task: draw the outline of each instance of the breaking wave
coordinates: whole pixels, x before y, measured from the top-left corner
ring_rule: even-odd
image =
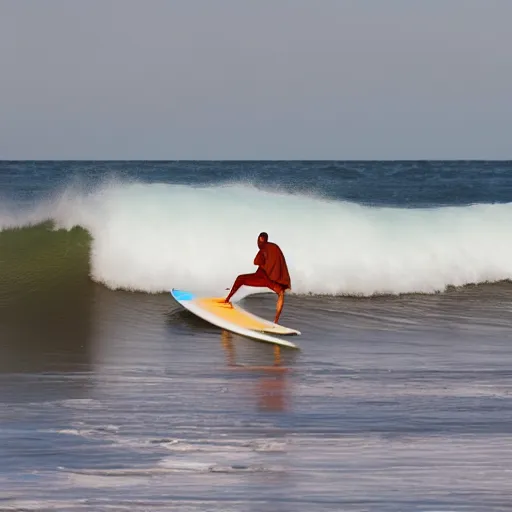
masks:
[[[259,231],[268,231],[271,240],[280,245],[288,261],[294,293],[361,295],[440,292],[448,287],[506,280],[512,277],[511,204],[491,204],[425,209],[407,209],[364,206],[348,202],[260,189],[246,184],[198,187],[160,183],[150,184],[114,180],[88,190],[79,186],[69,187],[37,205],[30,207],[4,203],[0,210],[0,230],[11,230],[50,221],[53,230],[69,230],[79,226],[88,232],[89,271],[92,279],[112,289],[126,289],[147,292],[165,292],[174,286],[204,293],[225,293],[237,274],[254,271],[253,259],[257,250],[256,238]]]

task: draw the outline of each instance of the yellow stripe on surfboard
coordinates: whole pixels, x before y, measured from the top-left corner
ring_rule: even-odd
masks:
[[[225,303],[223,298],[214,298],[199,298],[195,299],[196,303],[209,312],[225,320],[245,328],[257,331],[267,332],[271,332],[275,334],[287,334],[289,330],[281,326],[265,322],[258,320],[255,316],[251,315],[240,309],[235,307],[229,303]]]

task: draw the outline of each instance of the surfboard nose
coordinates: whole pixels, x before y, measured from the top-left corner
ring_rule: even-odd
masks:
[[[194,299],[196,297],[190,292],[181,290],[173,289],[172,290],[172,294],[176,300],[183,301],[189,301]]]

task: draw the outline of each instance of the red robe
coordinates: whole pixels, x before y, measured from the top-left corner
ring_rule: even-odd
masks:
[[[267,242],[255,257],[254,264],[260,267],[266,274],[271,281],[276,282],[281,285],[286,289],[291,289],[291,281],[284,255],[278,245],[271,242]]]

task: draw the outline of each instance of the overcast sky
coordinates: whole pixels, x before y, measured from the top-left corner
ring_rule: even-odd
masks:
[[[512,158],[512,0],[53,0],[0,0],[0,159],[295,159]]]

